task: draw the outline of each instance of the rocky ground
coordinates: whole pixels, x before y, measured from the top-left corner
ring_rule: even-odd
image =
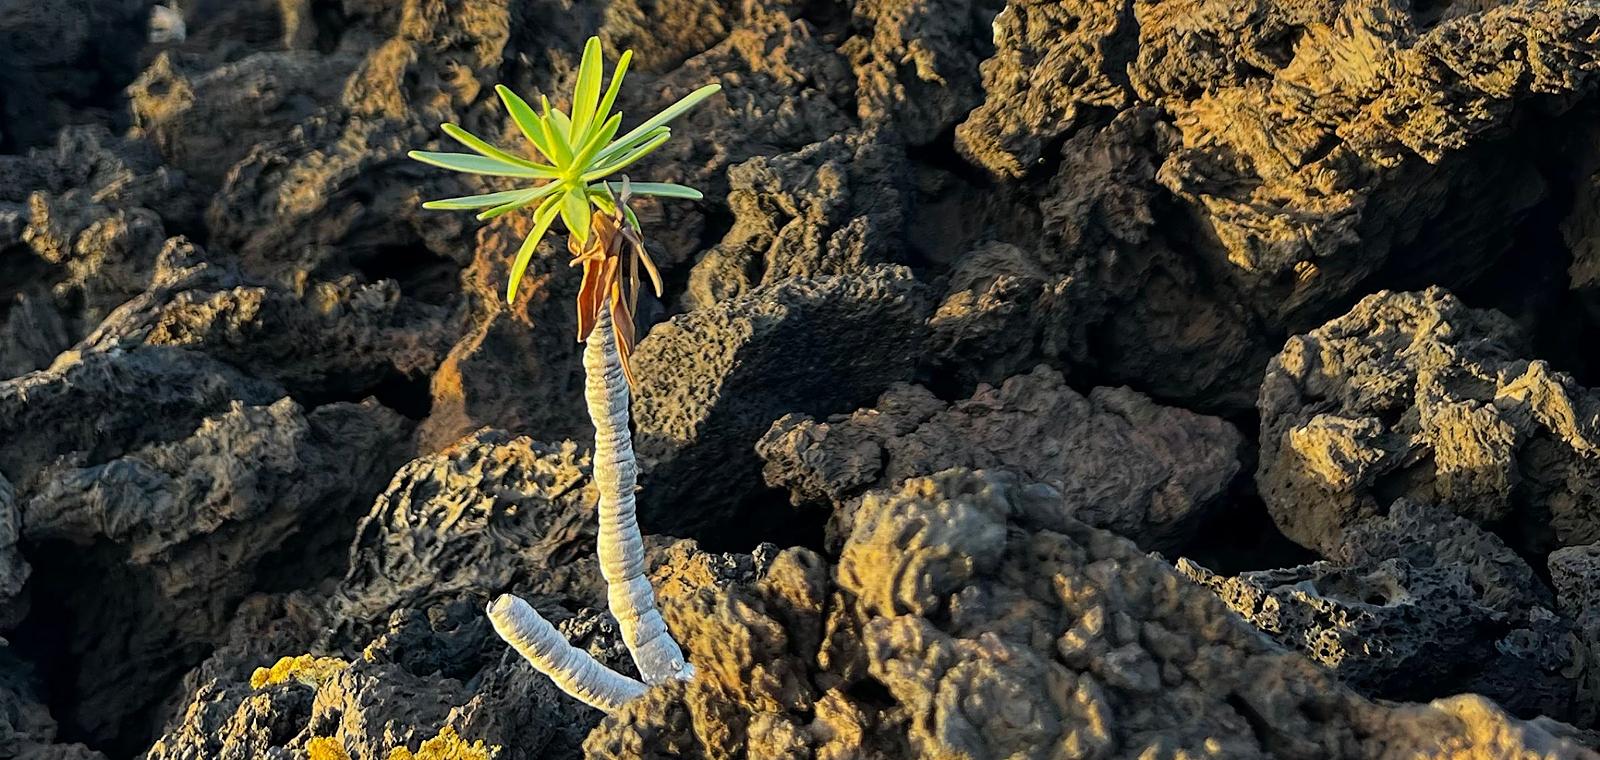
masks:
[[[1600,93],[1600,3],[1587,0],[188,0],[185,39],[149,39],[150,0],[0,0],[0,760],[456,760],[547,758],[1600,758]],[[636,53],[622,108],[637,116],[711,81],[723,86],[636,175],[704,188],[708,200],[640,207],[668,292],[643,304],[634,430],[643,466],[641,514],[663,611],[701,673],[605,717],[561,694],[497,639],[481,612],[487,597],[516,591],[602,661],[630,670],[598,578],[573,299],[579,283],[552,237],[511,306],[498,300],[527,214],[482,224],[418,204],[498,186],[407,161],[405,151],[441,144],[441,121],[514,144],[492,85],[563,99],[588,35]]]

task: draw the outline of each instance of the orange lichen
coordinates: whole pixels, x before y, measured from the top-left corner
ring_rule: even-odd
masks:
[[[250,683],[252,687],[258,689],[268,685],[286,683],[292,680],[299,683],[316,688],[330,680],[349,665],[344,660],[332,657],[317,657],[308,654],[295,657],[283,657],[270,668],[257,668],[252,675]]]
[[[469,743],[462,739],[453,727],[444,726],[435,737],[424,741],[415,753],[403,747],[397,748],[390,753],[388,760],[492,760],[500,751],[500,746],[488,746],[481,740]]]

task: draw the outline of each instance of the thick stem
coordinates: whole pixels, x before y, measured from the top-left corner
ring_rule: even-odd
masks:
[[[584,356],[586,375],[585,396],[596,433],[592,475],[599,495],[598,555],[607,587],[609,607],[620,626],[624,640],[645,683],[654,685],[672,678],[689,679],[694,675],[677,642],[672,638],[656,606],[653,589],[646,577],[643,544],[636,518],[635,495],[637,468],[629,428],[629,390],[618,353],[608,303],[601,307],[599,322],[587,338]]]
[[[486,610],[497,633],[535,667],[566,693],[593,707],[609,713],[615,712],[628,702],[644,694],[646,687],[640,682],[611,670],[584,651],[572,646],[558,631],[524,600],[506,593],[491,601]]]

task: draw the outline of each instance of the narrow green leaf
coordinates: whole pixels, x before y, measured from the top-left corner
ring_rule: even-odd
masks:
[[[623,52],[613,72],[607,91],[596,109],[595,120],[600,121],[608,118],[611,109],[614,105],[619,92],[625,74],[631,61],[632,51],[628,50]]]
[[[538,117],[530,106],[519,96],[503,85],[496,85],[496,90],[519,129],[530,142],[548,159],[553,161],[555,157],[551,151],[548,142],[543,136]]]
[[[551,182],[544,185],[519,192],[518,197],[509,200],[502,205],[497,206],[481,213],[476,218],[481,221],[486,221],[526,206],[554,191],[559,187],[559,183]]]
[[[581,167],[586,167],[603,146],[607,144],[619,128],[621,121],[621,114],[614,114],[602,125],[590,135],[589,139],[575,155],[573,165]]]
[[[510,164],[485,156],[470,154],[416,151],[410,151],[407,156],[420,162],[464,173],[493,176],[532,178],[552,178],[554,174],[545,170]]]
[[[469,210],[489,207],[509,202],[523,195],[528,191],[519,189],[479,195],[433,200],[423,203],[423,208],[433,210]]]
[[[445,133],[464,145],[487,157],[516,165],[546,170],[554,175],[555,171],[554,167],[538,163],[526,158],[515,155],[498,148],[454,124],[447,123],[440,126]]]
[[[575,188],[565,192],[562,201],[561,214],[571,236],[581,244],[587,241],[589,232],[589,202],[586,191],[582,188]]]
[[[722,89],[720,84],[709,84],[696,90],[633,129],[622,138],[619,142],[626,142],[638,135],[648,132],[655,128],[666,124],[699,103]]]
[[[590,37],[586,43],[580,66],[572,104],[572,143],[581,144],[588,138],[590,126],[596,117],[595,110],[599,96],[603,70],[603,62],[601,44],[598,37]]]
[[[588,188],[588,198],[602,213],[609,215],[613,215],[616,211],[616,204],[602,186],[598,185],[593,185]]]
[[[571,122],[569,116],[558,108],[552,108],[550,116],[551,121],[558,126],[561,135],[567,142],[570,147],[575,141]]]
[[[642,226],[632,208],[624,204],[622,208],[629,223],[635,231],[642,232]]]
[[[658,148],[670,138],[670,134],[662,134],[612,163],[582,175],[583,182],[590,182],[613,174],[633,164]]]
[[[703,194],[696,189],[673,183],[629,182],[629,190],[632,194],[649,196],[695,200],[703,200]],[[608,182],[614,191],[621,192],[621,182]]]
[[[551,157],[556,165],[560,167],[566,167],[571,165],[572,153],[565,131],[570,125],[564,128],[554,117],[561,115],[559,110],[552,109],[547,98],[542,98],[542,105],[543,113],[540,120],[544,134],[551,148],[554,152]]]
[[[663,134],[671,134],[671,128],[666,126],[660,126],[651,131],[640,135],[627,141],[617,140],[604,148],[589,163],[591,167],[613,162],[617,158],[630,152],[639,146]]]
[[[561,196],[557,195],[546,199],[535,212],[535,226],[518,251],[512,266],[507,292],[507,303],[514,304],[517,291],[526,269],[539,243],[544,237],[559,211],[559,201]]]

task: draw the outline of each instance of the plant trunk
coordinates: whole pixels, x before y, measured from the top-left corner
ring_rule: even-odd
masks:
[[[647,687],[638,681],[616,673],[584,651],[573,646],[546,620],[524,600],[505,593],[492,601],[486,611],[497,633],[535,667],[566,693],[587,704],[608,713],[613,713],[629,701],[643,695]]]
[[[656,607],[653,589],[646,574],[643,545],[637,522],[635,500],[637,468],[629,427],[629,388],[622,369],[608,303],[600,308],[600,320],[587,339],[583,358],[586,375],[585,397],[596,432],[592,471],[599,498],[598,554],[607,589],[609,606],[644,682],[654,685],[672,678],[690,679],[694,674]]]

